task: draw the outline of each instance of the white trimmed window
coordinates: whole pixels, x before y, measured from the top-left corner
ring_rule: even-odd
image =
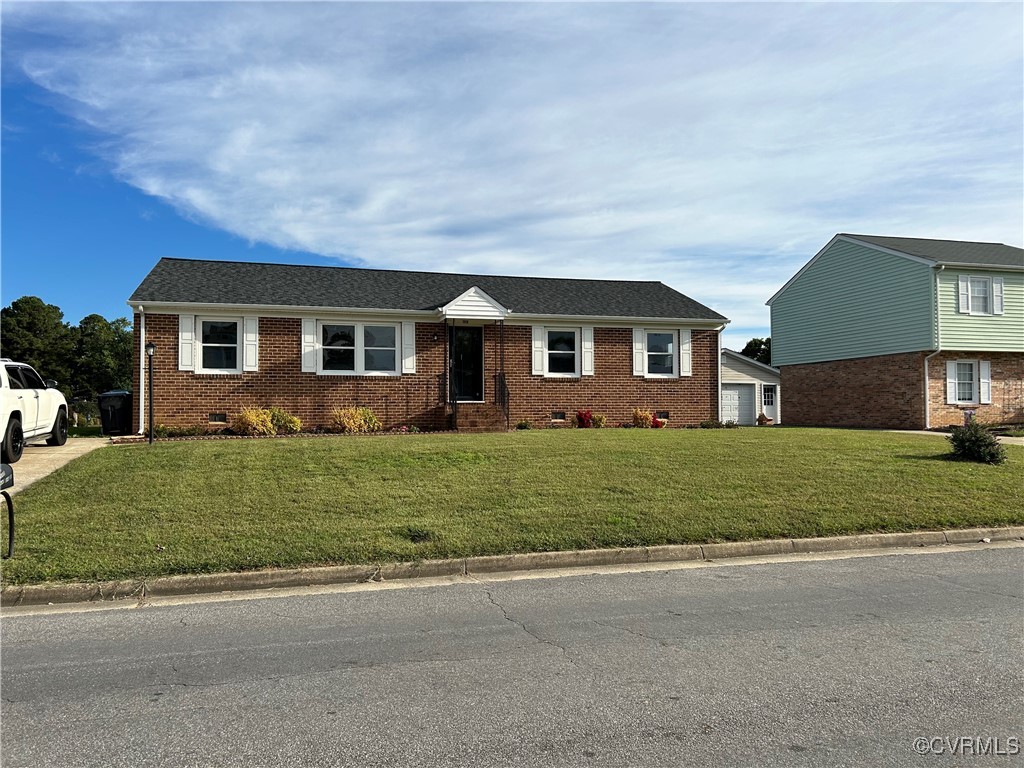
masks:
[[[548,327],[537,325],[532,327],[532,340],[531,371],[532,375],[554,378],[575,378],[594,375],[594,330],[593,326],[571,327]]]
[[[1003,278],[972,275],[959,275],[958,280],[959,299],[958,308],[961,314],[979,315],[986,316],[1003,314]]]
[[[642,328],[633,328],[633,375],[648,378],[674,378],[691,375],[691,333],[690,329]]]
[[[242,318],[223,318],[201,317],[196,319],[198,350],[196,373],[239,373],[242,369],[242,356],[240,352],[242,337]]]
[[[545,328],[546,361],[545,375],[557,377],[576,377],[580,375],[579,354],[579,344],[580,338],[579,329],[571,328]]]
[[[946,362],[947,394],[947,404],[956,405],[974,405],[991,403],[991,366],[990,361],[980,360],[952,360]]]
[[[317,321],[317,372],[326,375],[400,375],[401,358],[399,353],[400,325],[388,323],[369,323]]]
[[[646,340],[646,360],[645,375],[649,377],[674,377],[678,375],[677,364],[677,336],[675,331],[645,330]]]

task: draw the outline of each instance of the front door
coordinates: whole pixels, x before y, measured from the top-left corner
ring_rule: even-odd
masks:
[[[768,385],[766,384],[762,386],[762,410],[765,416],[771,419],[775,422],[778,422],[777,407],[777,391],[775,385]]]
[[[450,338],[451,359],[450,359],[452,382],[454,397],[457,401],[480,402],[484,401],[484,369],[483,328],[478,326],[467,326],[465,327],[452,327]]]

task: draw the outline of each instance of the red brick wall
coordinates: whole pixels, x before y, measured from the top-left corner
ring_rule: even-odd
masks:
[[[1013,353],[944,352],[929,360],[929,392],[932,427],[959,425],[964,421],[963,410],[975,410],[975,418],[985,423],[1024,423],[1024,354]],[[946,405],[946,362],[951,360],[988,360],[991,365],[991,404],[971,406]]]
[[[817,426],[916,429],[923,429],[925,422],[923,352],[915,352],[781,367],[781,389],[784,394],[783,421],[788,426]]]
[[[444,324],[416,323],[417,374],[398,377],[321,376],[301,372],[299,318],[259,318],[259,371],[230,375],[205,375],[178,371],[177,346],[178,322],[177,315],[146,315],[146,338],[157,345],[154,373],[154,423],[172,426],[207,425],[210,413],[227,413],[229,421],[243,406],[279,406],[298,416],[306,427],[325,425],[332,409],[350,406],[369,406],[388,429],[406,424],[435,430],[447,426],[445,410],[439,403],[439,376],[444,366]],[[536,427],[549,425],[551,411],[565,411],[568,415],[586,407],[606,415],[610,424],[630,420],[633,407],[669,411],[671,426],[691,425],[717,416],[717,331],[692,331],[692,376],[678,379],[647,379],[632,376],[632,337],[630,328],[594,328],[596,375],[572,379],[550,379],[531,375],[531,329],[526,326],[505,326],[505,367],[510,393],[511,423],[529,419]],[[485,400],[494,401],[494,377],[500,362],[499,330],[494,325],[485,327]],[[138,336],[134,345],[135,419],[138,423]]]

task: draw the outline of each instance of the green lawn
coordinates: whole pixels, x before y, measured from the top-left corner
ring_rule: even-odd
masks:
[[[1009,460],[1002,467],[944,461],[948,443],[940,437],[854,431],[753,428],[732,430],[540,430],[488,435],[428,435],[167,443],[108,447],[84,456],[16,496],[18,532],[15,557],[2,565],[5,583],[98,579],[334,563],[361,563],[531,551],[642,545],[1024,523],[1024,448],[1009,446]]]

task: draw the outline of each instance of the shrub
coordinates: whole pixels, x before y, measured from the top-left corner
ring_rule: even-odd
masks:
[[[360,407],[356,408],[349,408],[337,409],[332,412],[330,419],[330,425],[331,431],[354,434],[378,432],[381,428],[381,423],[369,408]]]
[[[587,409],[588,410],[578,410],[574,418],[574,425],[580,428],[591,428],[593,425],[593,415],[591,410]]]
[[[517,421],[515,429],[519,430],[527,430],[532,429],[532,422],[526,420],[522,420],[518,422]]]
[[[1006,451],[992,432],[979,422],[971,420],[961,427],[954,426],[948,438],[951,444],[953,459],[992,464],[1002,464],[1006,459]]]
[[[277,433],[272,421],[270,412],[265,409],[252,407],[242,409],[235,417],[231,425],[232,429],[236,434],[252,436],[259,435],[271,436]]]
[[[634,427],[645,428],[649,428],[652,426],[653,414],[649,411],[644,410],[634,407],[632,415],[632,423]]]
[[[719,429],[725,426],[722,422],[716,419],[706,419],[708,420],[701,421],[699,425],[701,429]]]
[[[278,407],[272,407],[267,410],[277,434],[294,434],[300,432],[302,423],[300,419],[290,414],[283,409]]]
[[[594,414],[592,418],[593,421],[592,426],[595,428],[603,428],[606,426],[607,418],[604,414]]]

